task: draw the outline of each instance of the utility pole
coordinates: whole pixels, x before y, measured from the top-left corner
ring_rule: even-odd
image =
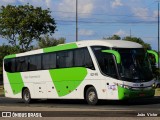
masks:
[[[78,0],[76,0],[76,43],[78,40]]]
[[[160,49],[159,38],[160,37],[159,34],[159,0],[158,2],[158,56],[159,56]],[[159,70],[160,68],[160,62],[158,57],[158,68]]]
[[[132,36],[132,32],[130,28],[130,39]]]

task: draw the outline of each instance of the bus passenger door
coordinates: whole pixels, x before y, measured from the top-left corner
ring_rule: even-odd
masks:
[[[108,99],[117,99],[118,91],[117,85],[114,84],[114,83],[118,77],[116,67],[116,65],[112,55],[106,55],[106,57],[104,59],[104,66],[103,70],[106,75],[108,76],[107,79],[106,88],[107,86],[107,95]]]
[[[112,82],[116,80],[115,79],[109,78],[107,79],[110,80],[106,83],[106,87],[107,91],[106,89],[107,93],[107,98],[110,99],[117,99],[118,93],[118,89],[117,85],[116,85]]]

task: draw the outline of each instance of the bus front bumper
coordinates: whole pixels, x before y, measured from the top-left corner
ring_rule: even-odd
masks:
[[[120,86],[118,86],[118,96],[119,100],[129,99],[140,98],[150,97],[154,97],[155,91],[155,89],[145,90],[142,89],[136,90],[124,88]]]

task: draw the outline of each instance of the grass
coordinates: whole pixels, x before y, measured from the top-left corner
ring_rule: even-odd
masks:
[[[155,92],[155,96],[160,96],[160,88],[157,88]]]
[[[4,90],[3,92],[4,88],[3,90],[3,85],[0,85],[0,96],[3,95],[4,95]]]

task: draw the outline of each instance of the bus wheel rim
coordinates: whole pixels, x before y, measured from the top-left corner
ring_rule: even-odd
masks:
[[[29,92],[25,93],[24,97],[27,102],[29,99],[29,93],[27,93]]]
[[[90,92],[88,96],[90,102],[94,102],[96,98],[96,96],[95,92]]]

